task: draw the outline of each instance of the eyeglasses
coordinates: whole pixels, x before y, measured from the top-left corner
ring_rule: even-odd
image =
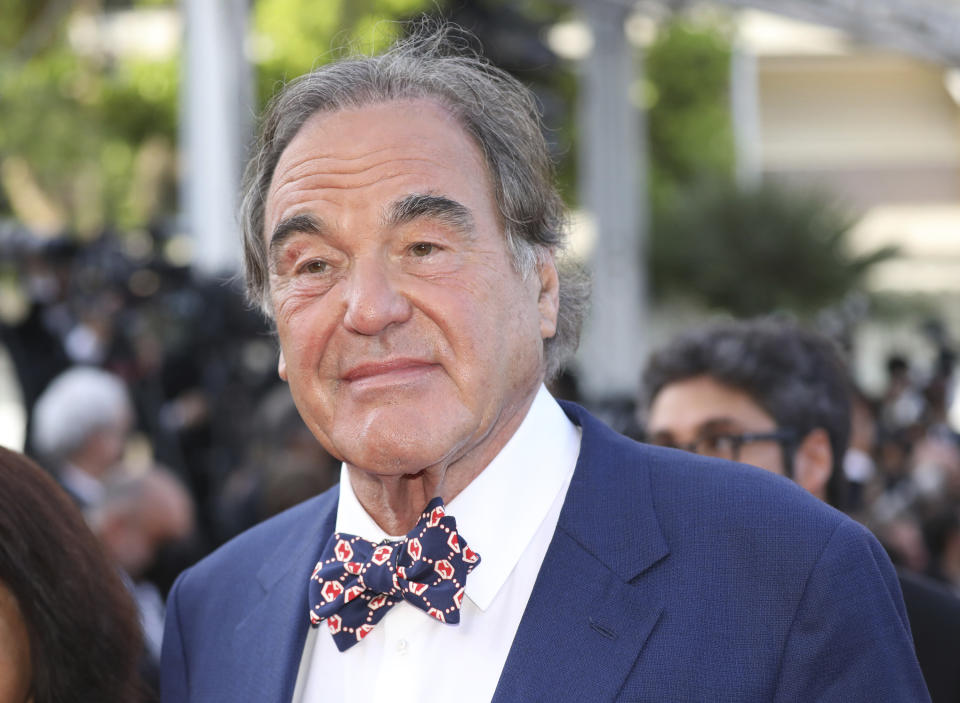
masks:
[[[653,443],[663,446],[680,449],[702,455],[735,461],[739,460],[740,452],[744,444],[755,442],[770,441],[776,441],[787,451],[796,439],[796,432],[788,427],[767,432],[725,433],[706,433],[691,442],[682,444],[659,441],[654,437]]]

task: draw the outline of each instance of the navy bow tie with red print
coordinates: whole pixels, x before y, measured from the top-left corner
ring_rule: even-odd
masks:
[[[334,533],[328,541],[310,579],[309,592],[311,626],[317,626],[325,620],[339,650],[344,651],[364,638],[393,605],[405,600],[442,622],[454,624],[459,622],[466,578],[481,559],[457,533],[455,518],[445,514],[442,498],[436,497],[429,502],[417,524],[403,540],[374,542],[353,535]]]

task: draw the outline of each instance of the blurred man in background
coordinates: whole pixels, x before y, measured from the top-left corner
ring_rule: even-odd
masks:
[[[768,320],[723,324],[682,334],[650,358],[643,377],[644,398],[639,407],[646,407],[646,438],[654,444],[683,448],[697,453],[752,464],[790,478],[817,497],[842,508],[844,481],[841,465],[850,435],[850,402],[845,365],[829,340],[784,323]]]
[[[846,494],[843,464],[851,429],[851,398],[846,366],[837,348],[829,339],[786,322],[767,319],[723,323],[686,332],[652,355],[643,374],[641,404],[648,438],[652,443],[750,464],[787,477],[832,506],[843,509]],[[933,701],[960,701],[960,671],[955,664],[956,643],[960,641],[960,600],[928,580],[900,570],[900,582],[911,623],[916,649]]]
[[[57,376],[42,393],[35,404],[32,428],[34,447],[47,467],[81,508],[91,507],[103,499],[103,482],[108,472],[116,466],[122,457],[133,422],[133,410],[126,386],[118,376],[93,367],[74,367]]]
[[[164,614],[163,596],[157,586],[142,577],[156,559],[162,546],[188,538],[195,528],[195,507],[192,499],[180,480],[165,468],[158,467],[136,475],[118,475],[105,482],[104,496],[98,505],[89,510],[88,521],[111,559],[123,572],[125,581],[137,605],[143,630],[147,659],[144,673],[148,682],[158,689]]]

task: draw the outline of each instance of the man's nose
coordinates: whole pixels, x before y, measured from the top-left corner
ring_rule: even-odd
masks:
[[[376,335],[393,323],[402,322],[409,318],[411,311],[409,300],[398,289],[394,280],[394,275],[389,271],[387,262],[376,260],[356,260],[349,275],[346,297],[346,310],[344,316],[344,325],[350,330],[363,335]]]

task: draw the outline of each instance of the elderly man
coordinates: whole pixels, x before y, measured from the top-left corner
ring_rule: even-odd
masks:
[[[478,59],[453,50],[441,34],[407,40],[380,57],[346,58],[291,83],[272,104],[248,176],[243,212],[249,290],[275,320],[280,346],[279,370],[310,430],[344,464],[340,486],[254,528],[181,576],[168,602],[162,697],[171,702],[347,700],[594,701],[926,700],[892,570],[879,547],[863,529],[777,477],[739,467],[722,475],[696,456],[640,446],[610,431],[578,406],[556,404],[542,385],[576,341],[581,298],[554,261],[563,241],[561,210],[533,99],[516,81]]]
[[[814,495],[840,508],[844,505],[843,461],[851,429],[851,400],[846,367],[835,345],[827,338],[787,322],[761,318],[712,325],[687,331],[653,354],[644,373],[644,408],[648,437],[656,444],[684,448],[702,454],[749,463],[776,474],[786,475]],[[934,703],[960,700],[960,678],[951,644],[960,641],[960,600],[934,582],[903,570],[899,576],[921,668]]]
[[[76,366],[57,376],[44,390],[33,409],[33,444],[64,489],[82,509],[95,506],[104,496],[103,481],[121,459],[133,422],[133,408],[126,385],[120,377],[96,367]]]
[[[88,512],[87,521],[108,555],[126,576],[125,581],[138,607],[144,638],[144,642],[152,673],[159,672],[164,613],[162,594],[156,586],[142,578],[155,559],[163,546],[188,538],[195,528],[194,502],[184,485],[169,469],[158,466],[141,473],[114,476],[105,482],[105,493],[101,502]]]

